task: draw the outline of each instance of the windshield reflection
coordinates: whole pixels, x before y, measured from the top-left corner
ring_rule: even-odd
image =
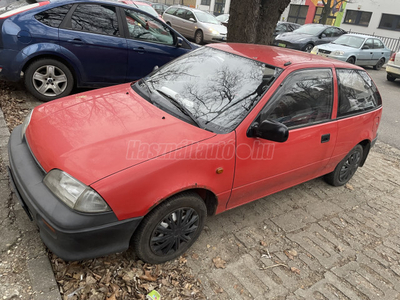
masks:
[[[280,74],[281,69],[269,66],[261,62],[207,47],[203,47],[186,55],[163,67],[144,80],[147,84],[136,83],[134,88],[139,89],[142,97],[162,108],[179,116],[187,122],[196,124],[205,129],[220,133],[232,132],[259,100],[275,79]],[[173,109],[172,99],[174,104],[182,105],[184,109]],[[190,113],[182,114],[184,110]],[[195,118],[195,123],[189,120]]]

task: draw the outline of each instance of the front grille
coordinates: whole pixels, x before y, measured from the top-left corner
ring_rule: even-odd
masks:
[[[331,52],[331,51],[320,49],[319,48],[318,52],[324,54],[330,54]]]

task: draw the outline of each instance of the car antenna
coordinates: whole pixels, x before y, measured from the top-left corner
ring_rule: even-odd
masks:
[[[289,61],[285,63],[284,66],[288,66],[292,64],[290,61]]]

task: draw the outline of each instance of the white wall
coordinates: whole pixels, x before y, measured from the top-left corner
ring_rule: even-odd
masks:
[[[196,8],[203,10],[208,11],[212,13],[214,12],[214,10],[215,0],[211,0],[210,2],[210,6],[202,5],[201,4],[201,0],[196,0]],[[230,6],[231,0],[226,0],[225,4],[224,13],[229,13]]]
[[[291,2],[286,8],[282,14],[280,18],[280,21],[286,21],[289,13],[290,4],[301,5],[305,5],[305,0],[292,0]]]
[[[382,36],[396,38],[400,38],[400,31],[396,31],[383,29],[378,29],[381,19],[383,13],[391,14],[396,15],[400,15],[400,0],[351,0],[346,4],[346,9],[352,10],[356,10],[372,12],[372,14],[369,25],[368,27],[351,24],[347,24],[343,23],[346,13],[345,11],[341,27],[345,30],[355,32],[370,34],[374,34],[378,36]]]

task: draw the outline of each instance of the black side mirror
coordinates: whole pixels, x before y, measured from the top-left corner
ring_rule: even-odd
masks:
[[[364,45],[362,48],[364,50],[369,49],[371,48],[367,45]]]
[[[257,122],[253,123],[250,127],[247,132],[247,137],[256,137],[268,140],[282,143],[288,139],[289,133],[288,128],[284,124],[274,121],[269,120],[265,120],[260,124]]]
[[[183,46],[183,39],[181,37],[177,37],[176,47],[178,47],[178,48]]]
[[[323,33],[321,34],[320,34],[319,38],[324,38],[328,36],[324,33]]]

